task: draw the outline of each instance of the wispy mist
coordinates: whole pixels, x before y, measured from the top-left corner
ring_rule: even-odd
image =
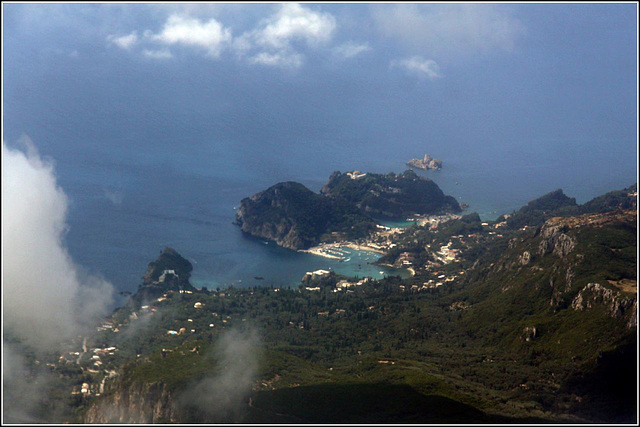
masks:
[[[206,377],[189,388],[181,395],[181,403],[203,412],[213,420],[236,420],[244,406],[244,400],[250,392],[258,370],[260,342],[259,336],[255,330],[243,330],[233,329],[224,333],[217,341],[210,356],[216,361],[216,373],[210,377]]]
[[[31,379],[26,365],[24,356],[14,346],[3,341],[2,357],[3,371],[3,422],[12,423],[32,423],[40,421],[34,414],[37,410],[37,404],[42,395],[43,385],[47,383],[48,379],[43,375],[37,376]]]
[[[41,158],[28,138],[23,138],[24,151],[8,148],[3,140],[2,151],[2,218],[3,270],[3,319],[4,327],[25,343],[37,349],[49,349],[61,341],[81,332],[91,321],[105,314],[112,300],[113,286],[101,278],[87,274],[76,266],[65,247],[63,239],[67,228],[66,221],[68,202],[67,196],[57,184],[52,162]]]

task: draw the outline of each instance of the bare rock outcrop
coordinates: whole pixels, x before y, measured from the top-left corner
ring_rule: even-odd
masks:
[[[636,317],[637,307],[637,299],[623,296],[620,292],[605,287],[598,283],[589,283],[582,289],[581,289],[571,303],[571,307],[575,310],[583,311],[593,308],[596,304],[600,304],[604,305],[612,318],[621,318],[630,312],[629,328],[637,322],[632,318]]]
[[[568,230],[567,226],[563,224],[559,224],[557,225],[549,221],[543,225],[540,232],[542,239],[538,248],[539,255],[546,255],[552,253],[561,258],[566,257],[575,247],[576,243],[575,239],[566,234]]]
[[[155,382],[146,384],[134,384],[128,387],[120,387],[98,401],[87,410],[84,421],[89,424],[98,423],[140,423],[144,424],[157,423],[174,423],[179,421],[182,415],[175,401],[162,383]]]

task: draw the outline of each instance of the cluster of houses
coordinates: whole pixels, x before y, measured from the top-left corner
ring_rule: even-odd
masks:
[[[328,317],[330,313],[329,311],[324,311],[322,312],[318,312],[317,315],[319,316]],[[344,309],[336,309],[334,313],[336,315],[338,315],[346,313],[346,310]]]
[[[402,252],[398,257],[394,263],[394,267],[400,268],[403,267],[407,267],[412,266],[415,260],[414,256],[412,253],[408,252]]]
[[[460,275],[464,275],[464,271],[460,271],[457,276],[456,274],[448,276],[441,271],[438,271],[431,273],[438,276],[434,279],[431,279],[427,281],[422,283],[422,285],[417,284],[413,284],[409,286],[399,285],[400,290],[404,292],[404,291],[409,290],[412,292],[418,292],[431,290],[436,289],[444,285],[449,282],[452,282],[457,279]]]
[[[356,282],[350,282],[346,280],[341,280],[336,284],[336,288],[331,291],[335,293],[345,291],[348,293],[352,293],[354,291],[348,288],[359,286],[360,286],[372,280],[371,278],[367,277],[364,278]]]
[[[103,364],[103,360],[102,362],[101,356],[103,357],[107,355],[114,355],[118,349],[115,347],[110,347],[106,348],[96,348],[92,349],[93,355],[89,360],[94,363],[91,365],[99,369]],[[91,372],[96,374],[97,372]]]
[[[330,271],[321,269],[311,272],[307,272],[303,278],[303,280],[308,276],[310,276],[311,279],[313,279],[321,277],[330,273]]]
[[[104,388],[106,380],[117,376],[117,372],[114,370],[107,370],[109,371],[104,371],[105,375],[100,383],[90,383],[84,382],[79,388],[77,385],[72,387],[71,395],[92,396],[90,395],[100,396],[104,392]],[[99,371],[95,371],[96,373]]]
[[[453,242],[449,241],[446,245],[441,246],[439,250],[434,254],[437,260],[444,264],[448,264],[452,262],[455,262],[459,261],[459,250],[451,248]]]
[[[358,286],[362,286],[364,284],[374,280],[370,277],[366,277],[355,282],[351,282],[347,280],[340,280],[332,291],[335,293],[344,291],[348,293],[352,293],[354,291],[348,288],[350,288]],[[307,272],[303,278],[303,280],[309,277],[313,279],[327,275],[331,272],[327,270],[317,270],[312,272]],[[322,288],[318,286],[308,286],[303,289],[308,291],[315,292],[321,291]]]
[[[112,356],[119,350],[114,346],[102,348],[98,347],[90,349],[93,354],[89,359],[89,367],[82,367],[83,371],[94,375],[99,374],[105,368],[103,360],[104,356]],[[80,387],[76,385],[72,387],[71,395],[91,396],[92,395],[99,396],[104,390],[104,385],[107,378],[111,378],[117,375],[116,371],[112,369],[110,370],[104,370],[105,375],[100,384],[96,383],[83,383]],[[86,350],[83,343],[83,352],[69,352],[69,356],[78,356],[78,357],[75,363],[80,363],[80,358]],[[57,362],[74,363],[63,355],[62,354]]]
[[[175,336],[179,335],[186,334],[189,329],[189,333],[195,333],[197,329],[193,328],[186,329],[188,328],[182,327],[177,330],[167,330],[167,335],[175,335]],[[204,304],[200,302],[196,302],[194,305],[194,309],[200,309],[204,307]],[[231,315],[227,315],[225,319],[220,319],[223,324],[225,324],[231,319]],[[212,316],[216,318],[222,317],[216,312],[211,312]],[[215,323],[211,323],[208,325],[211,329],[215,327]],[[191,318],[187,318],[187,322],[192,323],[195,321]],[[247,319],[242,319],[243,323]]]
[[[104,321],[101,325],[97,327],[97,331],[105,331],[110,330],[116,333],[119,332],[119,328],[114,326],[113,322],[109,321]]]
[[[397,227],[392,228],[390,227],[381,225],[377,225],[378,231],[372,241],[366,242],[362,245],[361,249],[365,250],[369,249],[374,251],[381,252],[379,251],[385,252],[397,246],[397,244],[392,241],[394,235],[402,233],[404,229]]]
[[[426,217],[415,213],[414,218],[407,218],[407,221],[416,221],[420,226],[424,226],[429,224],[429,229],[434,230],[438,228],[439,224],[444,223],[451,220],[461,218],[461,216],[449,213],[448,214],[429,216]]]

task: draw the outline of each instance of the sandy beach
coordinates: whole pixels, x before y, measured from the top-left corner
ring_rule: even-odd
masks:
[[[341,260],[345,258],[325,252],[329,248],[333,249],[335,248],[334,244],[324,244],[320,245],[304,250],[305,249],[298,250],[298,252],[310,253],[316,255],[332,259]]]
[[[339,260],[343,260],[349,256],[347,255],[341,256],[331,252],[336,252],[341,253],[341,249],[347,248],[362,251],[366,251],[381,254],[385,253],[383,250],[370,247],[366,245],[359,245],[353,242],[336,242],[334,243],[326,243],[315,246],[305,250],[297,250],[301,252],[309,253],[327,258]]]

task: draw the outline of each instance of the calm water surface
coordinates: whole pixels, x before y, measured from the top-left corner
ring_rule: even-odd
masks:
[[[66,240],[72,256],[90,271],[102,274],[122,290],[135,290],[148,265],[165,245],[173,247],[194,264],[193,283],[209,287],[268,285],[285,286],[297,284],[305,272],[321,268],[351,275],[382,277],[381,273],[406,275],[407,271],[394,271],[369,264],[377,256],[369,253],[355,254],[347,263],[288,250],[245,235],[232,222],[240,200],[280,181],[297,180],[317,192],[333,170],[358,170],[378,172],[403,172],[407,156],[403,153],[381,156],[363,150],[358,156],[349,155],[353,147],[334,146],[335,156],[320,156],[313,145],[292,148],[287,156],[264,149],[259,163],[253,161],[257,154],[246,157],[232,150],[213,149],[172,157],[169,152],[161,164],[145,164],[144,159],[129,159],[123,162],[113,156],[63,157],[56,162],[60,184],[70,197],[69,228]],[[603,151],[599,160],[581,159],[579,148],[568,162],[551,154],[532,162],[529,156],[509,154],[491,161],[473,156],[445,157],[442,171],[417,171],[421,175],[432,178],[445,192],[470,205],[468,212],[477,211],[483,219],[493,219],[503,213],[509,213],[532,199],[557,188],[583,202],[601,193],[630,185],[633,180],[623,181],[619,169],[600,170],[596,178],[590,180],[591,172],[604,158],[614,162],[614,154]],[[387,222],[387,225],[406,226],[411,222]],[[318,161],[304,163],[306,158],[314,155]],[[437,146],[428,151],[435,153]]]

